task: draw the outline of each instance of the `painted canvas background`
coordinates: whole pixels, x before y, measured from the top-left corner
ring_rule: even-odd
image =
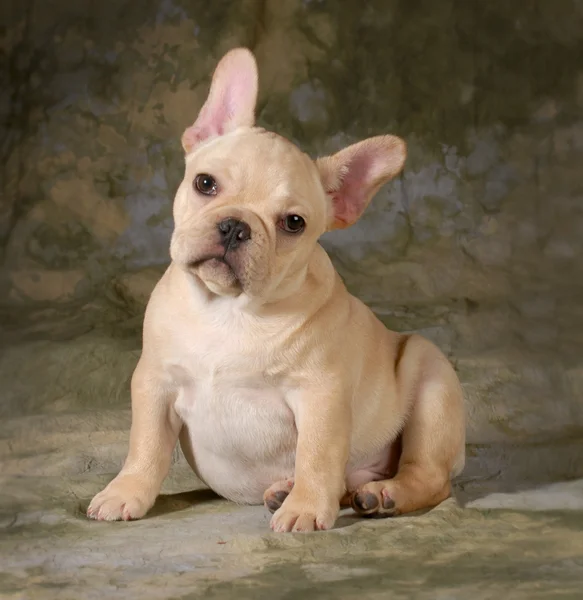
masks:
[[[516,598],[545,598],[551,593],[573,594],[583,586],[583,171],[583,5],[579,0],[514,2],[294,0],[147,0],[7,1],[0,8],[0,550],[0,592],[11,598],[263,597],[382,597],[389,588],[396,598],[485,598],[512,588]],[[254,49],[260,68],[259,124],[287,136],[313,155],[328,153],[369,135],[394,132],[408,141],[409,155],[404,173],[380,192],[359,223],[350,229],[325,236],[322,241],[350,290],[364,300],[393,330],[417,330],[435,341],[454,362],[464,386],[468,410],[468,465],[456,488],[457,499],[424,516],[373,522],[341,518],[339,530],[298,539],[268,535],[268,516],[261,507],[238,508],[202,491],[177,454],[171,478],[151,520],[128,524],[89,523],[81,514],[91,496],[117,472],[125,456],[129,423],[129,380],[140,351],[140,324],[147,296],[168,260],[172,199],[182,173],[181,133],[194,119],[206,95],[212,72],[222,53],[239,44]]]

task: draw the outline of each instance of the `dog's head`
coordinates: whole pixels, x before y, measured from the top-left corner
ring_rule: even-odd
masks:
[[[197,276],[213,294],[238,295],[242,293],[266,300],[284,295],[303,277],[319,237],[327,230],[349,226],[357,220],[379,188],[401,170],[406,156],[405,142],[394,136],[375,137],[348,147],[334,155],[314,161],[283,137],[253,126],[258,83],[256,62],[250,51],[240,48],[227,53],[216,68],[208,97],[195,123],[184,132],[182,142],[186,155],[185,176],[178,190],[174,205],[175,228],[171,243],[171,256],[174,263]]]

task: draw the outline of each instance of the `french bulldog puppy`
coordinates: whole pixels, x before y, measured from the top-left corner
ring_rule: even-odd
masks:
[[[141,519],[154,504],[168,470],[177,440],[194,471],[214,492],[237,503],[264,503],[272,513],[271,528],[277,532],[325,530],[334,526],[341,505],[350,505],[361,515],[392,516],[435,506],[451,494],[451,478],[462,471],[465,459],[465,417],[462,391],[454,369],[438,348],[421,336],[390,332],[361,301],[349,294],[318,240],[325,231],[349,226],[357,220],[380,187],[401,171],[407,154],[404,141],[388,134],[356,143],[331,156],[314,161],[289,141],[254,125],[258,80],[256,62],[251,52],[241,47],[226,54],[216,68],[208,97],[195,123],[184,131],[185,175],[174,200],[175,227],[170,245],[171,264],[152,293],[145,315],[142,354],[131,381],[132,419],[128,456],[120,473],[92,501],[86,514],[96,520]]]

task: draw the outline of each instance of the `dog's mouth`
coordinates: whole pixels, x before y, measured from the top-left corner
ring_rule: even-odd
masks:
[[[214,279],[212,272],[218,274],[222,272],[221,280],[225,277],[230,281],[230,285],[240,285],[239,279],[233,266],[228,259],[226,255],[208,255],[189,262],[187,265],[188,269],[198,274],[204,280],[209,276]]]
[[[203,265],[208,263],[209,265],[218,264],[222,264],[233,270],[226,258],[226,256],[216,255],[208,255],[192,261],[188,263],[187,267],[194,270]]]

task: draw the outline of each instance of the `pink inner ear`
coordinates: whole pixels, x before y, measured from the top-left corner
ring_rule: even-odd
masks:
[[[247,82],[243,73],[237,73],[232,80],[224,87],[218,90],[209,98],[209,102],[205,106],[202,111],[193,127],[197,129],[199,139],[205,139],[209,137],[223,135],[236,118],[239,111],[244,111],[248,109],[247,102],[248,89],[253,82]]]
[[[356,221],[360,214],[347,200],[346,196],[338,192],[332,194],[332,198],[335,220],[335,228],[343,228],[347,227]]]
[[[184,148],[188,151],[203,141],[209,138],[223,135],[241,126],[252,126],[254,122],[254,111],[257,93],[257,71],[254,58],[248,51],[240,51],[236,50],[228,54],[219,64],[214,74],[208,99],[201,110],[195,123],[184,132],[182,139]]]
[[[340,188],[332,192],[332,196],[335,218],[337,227],[346,227],[354,223],[365,209],[369,199],[371,188],[375,183],[379,176],[375,153],[366,148],[362,148],[360,152],[354,153],[348,160],[343,169],[345,173],[341,178]]]
[[[330,224],[330,228],[343,228],[353,224],[361,216],[370,200],[383,184],[395,176],[403,167],[406,156],[406,145],[400,138],[390,135],[384,135],[370,138],[347,147],[333,155],[319,159],[316,162],[324,188],[331,199],[334,213],[334,222]]]
[[[201,142],[217,134],[208,126],[201,126],[194,125],[186,129],[182,137],[182,143],[184,148],[188,151],[196,146]]]
[[[183,133],[183,146],[191,148],[203,141],[212,137],[224,135],[227,124],[228,124],[234,113],[229,96],[229,90],[222,90],[218,98],[209,98],[198,117],[196,122]]]

